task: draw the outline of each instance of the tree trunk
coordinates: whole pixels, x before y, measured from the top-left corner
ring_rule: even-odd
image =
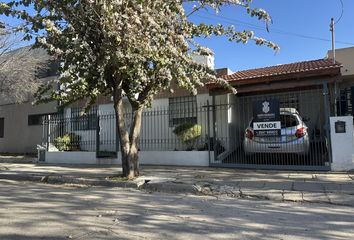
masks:
[[[132,179],[139,176],[138,146],[140,136],[142,115],[143,107],[139,106],[132,107],[132,122],[130,130],[127,129],[124,116],[125,112],[124,111],[123,99],[120,97],[120,93],[115,94],[114,101],[114,106],[116,117],[116,122],[118,131],[121,150],[122,164],[123,176]]]
[[[133,119],[132,125],[130,131],[130,146],[129,161],[131,164],[132,169],[130,169],[131,171],[129,175],[133,175],[135,177],[139,176],[139,168],[138,149],[138,145],[140,137],[141,129],[141,125],[142,117],[143,107],[139,106],[140,107],[133,108],[133,116],[132,121]]]
[[[124,109],[123,100],[121,96],[121,93],[115,93],[114,96],[114,106],[116,118],[116,124],[119,136],[119,141],[121,149],[122,167],[122,173],[124,177],[127,177],[129,173],[129,169],[130,169],[128,158],[130,150],[130,143],[128,131],[126,127],[124,116]]]

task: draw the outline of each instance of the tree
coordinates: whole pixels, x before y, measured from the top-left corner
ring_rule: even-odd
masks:
[[[247,43],[250,39],[259,45],[265,45],[277,50],[276,44],[255,36],[252,31],[236,31],[233,26],[196,24],[187,19],[190,15],[202,9],[212,9],[216,11],[227,5],[236,5],[245,9],[250,16],[255,17],[268,23],[271,19],[267,12],[261,9],[252,9],[249,4],[252,0],[201,0],[197,1],[181,0],[68,0],[56,1],[32,0],[18,1],[20,0],[0,3],[0,13],[24,20],[23,30],[26,34],[25,39],[36,37],[36,45],[46,48],[50,54],[56,56],[61,63],[59,80],[62,88],[58,91],[50,91],[49,86],[41,88],[39,96],[39,101],[59,100],[65,104],[69,104],[80,99],[88,99],[87,107],[94,103],[98,95],[108,95],[113,97],[121,148],[123,175],[132,178],[139,175],[138,144],[140,133],[142,110],[149,105],[155,94],[163,90],[168,89],[172,81],[195,94],[198,86],[203,86],[205,80],[214,81],[233,90],[223,79],[217,78],[212,70],[205,66],[195,63],[191,58],[192,53],[207,55],[212,54],[209,49],[198,44],[195,39],[199,37],[220,36],[226,36],[230,41]],[[127,97],[132,107],[132,127],[128,131],[124,118],[123,97]],[[190,13],[186,12],[184,6],[192,3],[198,4],[193,7]],[[22,10],[33,6],[35,12]]]
[[[19,103],[28,100],[30,96],[37,92],[42,81],[38,79],[37,74],[40,71],[45,69],[44,61],[47,60],[44,54],[38,54],[38,51],[26,47],[14,50],[18,45],[22,38],[11,29],[7,28],[4,24],[0,24],[0,97],[9,102]]]

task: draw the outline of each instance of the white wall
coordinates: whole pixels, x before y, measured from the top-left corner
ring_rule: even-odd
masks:
[[[216,137],[217,139],[226,150],[233,150],[229,148],[234,146],[230,146],[230,129],[232,118],[231,106],[229,105],[233,102],[230,102],[234,95],[230,94],[224,94],[226,95],[221,95],[215,96],[215,102],[216,106],[215,110],[216,124],[215,126],[216,130]]]
[[[139,158],[140,164],[153,165],[161,165],[184,166],[209,166],[209,151],[143,151],[139,153]],[[117,158],[96,158],[96,152],[46,152],[46,156],[45,163],[54,164],[121,164],[121,159],[119,152]],[[213,156],[213,152],[210,152],[210,156]]]
[[[353,116],[347,116],[343,117],[330,117],[331,137],[332,159],[332,163],[331,167],[333,171],[346,171],[354,169],[354,151],[353,120]],[[335,133],[335,122],[343,120],[346,124],[346,133]]]
[[[214,61],[214,56],[205,56],[194,54],[192,56],[194,61],[198,63],[198,64],[202,64],[207,66],[212,69],[214,69],[215,66]]]

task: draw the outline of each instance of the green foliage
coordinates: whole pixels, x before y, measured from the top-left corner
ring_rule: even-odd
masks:
[[[173,131],[180,140],[187,145],[189,150],[193,149],[195,146],[196,141],[201,135],[201,129],[202,129],[201,125],[192,123],[183,123],[175,128],[174,131]]]
[[[76,151],[80,150],[80,142],[81,138],[80,136],[73,133],[69,133],[57,138],[54,141],[54,146],[60,151]]]

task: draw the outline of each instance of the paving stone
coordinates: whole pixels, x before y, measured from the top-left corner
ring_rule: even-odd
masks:
[[[341,184],[340,186],[340,190],[342,193],[351,194],[353,195],[354,193],[354,184]]]
[[[292,186],[292,182],[291,181],[288,181],[284,182],[265,182],[265,184],[263,188],[264,189],[268,189],[268,190],[272,189],[279,190],[284,190],[291,191]]]
[[[353,182],[349,175],[345,174],[331,173],[333,174],[316,174],[316,179],[319,181],[331,183],[346,183]]]
[[[279,190],[261,190],[249,189],[245,188],[247,189],[241,189],[242,195],[246,197],[253,198],[271,200],[278,201],[282,201],[283,199],[283,194],[282,196],[283,191]]]
[[[326,193],[321,193],[305,192],[303,192],[303,200],[309,202],[313,202],[326,203],[330,203],[330,200]]]
[[[331,203],[333,204],[342,205],[350,206],[354,206],[354,195],[340,194],[328,193],[330,194],[327,194],[329,198]]]
[[[319,183],[309,182],[294,182],[293,189],[291,190],[298,191],[316,192],[323,192],[325,190],[323,186],[319,181]]]
[[[264,187],[265,183],[263,181],[257,180],[259,181],[256,180],[252,181],[243,181],[238,184],[238,187],[243,188],[251,188],[262,189]]]
[[[287,192],[289,191],[284,191],[283,194],[283,200],[286,201],[294,201],[299,202],[303,201],[303,196],[302,192],[297,191],[293,191]]]
[[[322,183],[323,188],[324,186],[325,192],[340,192],[341,190],[341,184],[339,183]]]

